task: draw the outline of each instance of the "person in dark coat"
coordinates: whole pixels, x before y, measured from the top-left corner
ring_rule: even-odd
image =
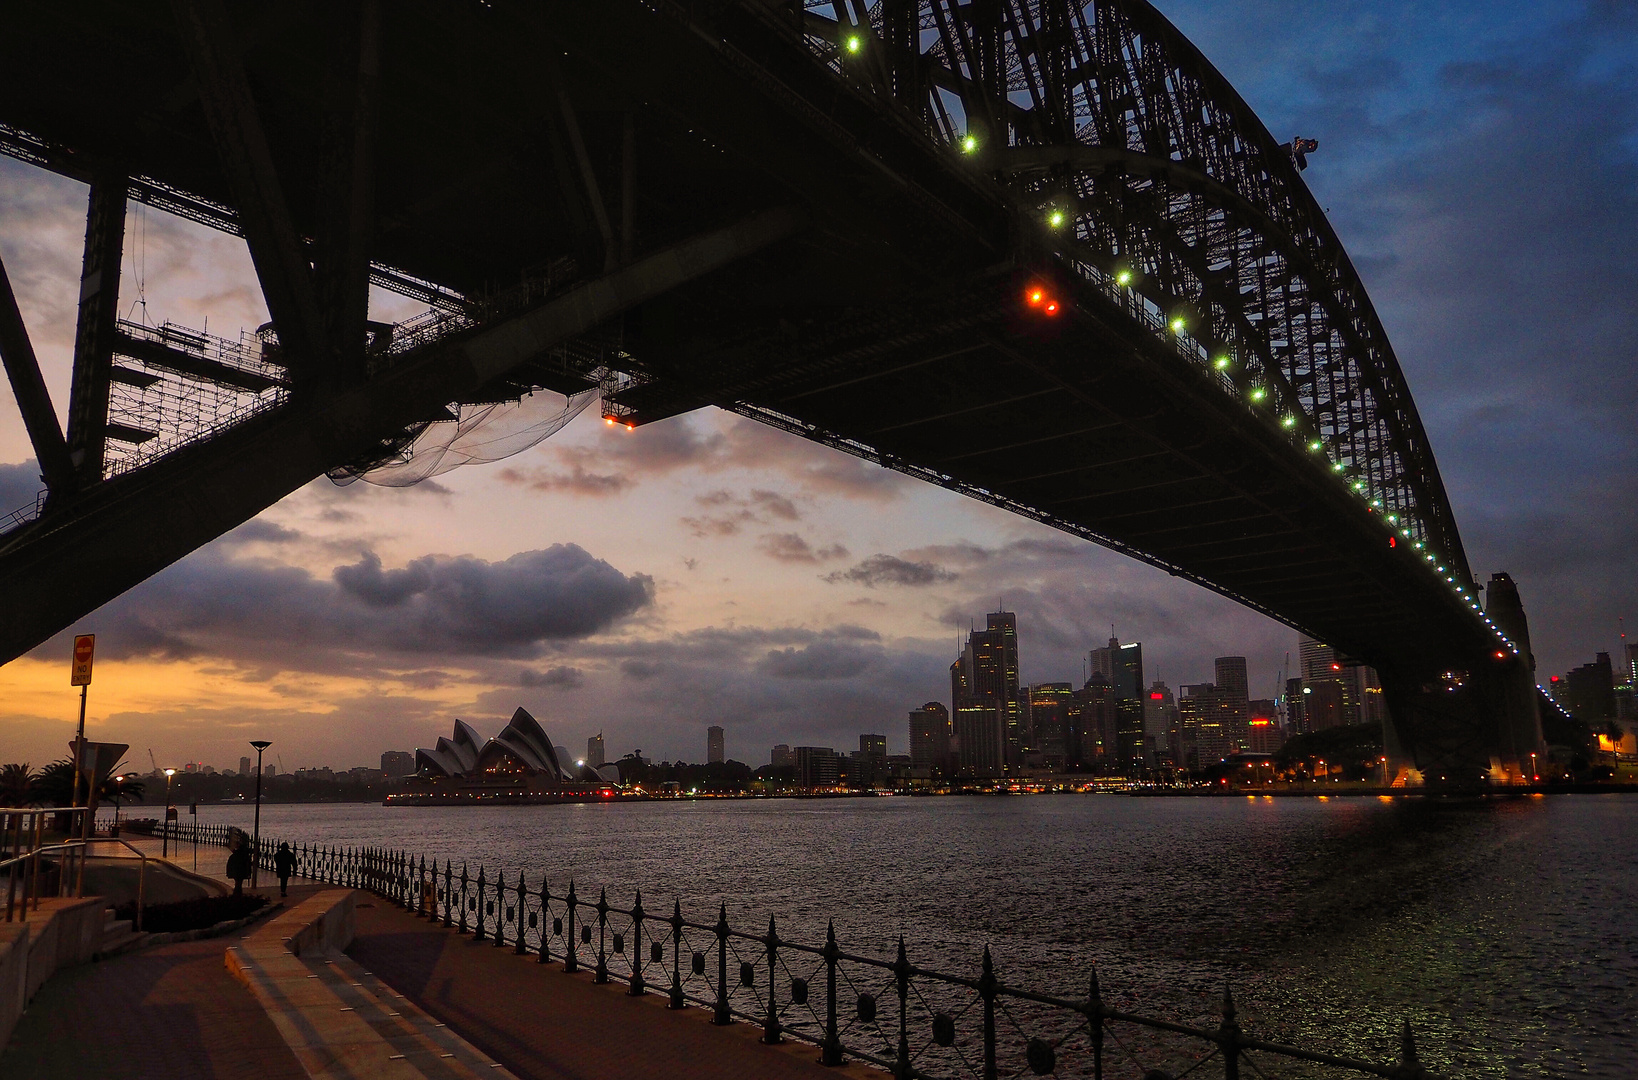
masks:
[[[281,841],[274,858],[275,871],[279,881],[281,898],[287,896],[288,882],[294,871],[296,859],[288,843]]]
[[[243,882],[251,873],[251,858],[248,839],[242,832],[236,832],[232,839],[226,867],[227,876],[235,882],[234,896],[243,895]]]

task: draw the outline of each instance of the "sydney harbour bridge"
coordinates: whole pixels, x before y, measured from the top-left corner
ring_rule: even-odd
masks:
[[[544,391],[601,397],[604,418],[630,427],[714,405],[1033,518],[1194,581],[1322,640],[1379,670],[1392,718],[1389,749],[1434,782],[1518,782],[1542,744],[1528,635],[1514,592],[1482,599],[1414,402],[1371,301],[1293,158],[1196,47],[1142,0],[597,0],[333,0],[255,6],[238,0],[19,0],[0,39],[0,151],[90,186],[68,421],[59,425],[10,287],[0,274],[0,350],[39,462],[44,492],[0,525],[0,662],[16,656],[320,475],[356,473],[412,454],[418,440],[472,408]],[[245,238],[271,324],[236,341],[118,318],[126,215],[133,201]],[[424,302],[430,314],[396,328],[370,319],[371,285]]]

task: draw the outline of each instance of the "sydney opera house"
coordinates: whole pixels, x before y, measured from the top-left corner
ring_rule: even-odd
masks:
[[[486,741],[467,723],[457,718],[451,738],[439,738],[434,749],[416,749],[416,774],[406,782],[404,790],[388,797],[388,803],[422,805],[491,802],[513,803],[579,801],[612,797],[620,785],[617,767],[608,764],[599,769],[571,760],[565,749],[554,745],[533,715],[519,707],[504,730]]]

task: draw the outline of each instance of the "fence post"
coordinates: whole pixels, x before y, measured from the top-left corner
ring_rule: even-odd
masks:
[[[1093,1050],[1093,1080],[1102,1080],[1103,1050],[1104,1045],[1103,1010],[1097,973],[1094,967],[1090,977],[1088,1005],[1086,1009]]]
[[[549,962],[549,949],[548,945],[550,920],[550,895],[546,877],[543,875],[540,893],[540,905],[539,952],[538,963],[543,964]]]
[[[836,992],[837,967],[839,959],[839,948],[836,944],[833,920],[827,927],[827,939],[823,955],[826,964],[827,998],[826,1032],[820,1061],[822,1065],[835,1067],[843,1064],[844,1058],[839,1036]]]
[[[717,1025],[727,1025],[733,1023],[729,1007],[727,976],[727,943],[730,930],[727,922],[725,901],[719,909],[719,918],[715,931],[718,941],[718,980],[717,995],[713,1023]]]
[[[481,865],[476,880],[476,896],[474,941],[485,941],[485,927],[484,922],[485,916],[484,899],[486,880],[485,867]]]
[[[606,959],[606,937],[608,905],[606,899],[606,885],[600,892],[600,897],[596,906],[598,914],[598,946],[597,963],[594,974],[594,982],[601,984],[609,981]]]
[[[984,1048],[983,1080],[997,1080],[995,1010],[996,982],[990,950],[987,944],[983,953],[979,992],[983,1002]]]
[[[495,948],[504,948],[506,943],[505,939],[504,924],[507,915],[506,900],[506,891],[504,869],[498,872],[496,886],[497,892],[494,942]],[[518,910],[521,915],[521,887],[519,893],[520,900]],[[520,871],[520,886],[521,884],[521,869]],[[518,925],[521,927],[521,918]]]
[[[575,917],[577,904],[575,882],[571,880],[566,900],[567,910],[567,929],[566,940],[567,944],[564,965],[564,971],[569,974],[578,971],[578,963],[575,933]]]
[[[763,1042],[769,1044],[783,1043],[776,1005],[777,965],[777,954],[778,940],[774,917],[770,916],[768,931],[765,940],[769,972]]]
[[[449,928],[452,922],[452,904],[453,900],[452,885],[452,861],[446,861],[444,871],[444,886],[443,893],[444,903],[443,926]]]
[[[1240,1029],[1236,1019],[1236,1010],[1229,987],[1226,983],[1222,1004],[1222,1021],[1219,1027],[1218,1040],[1220,1050],[1224,1063],[1224,1080],[1239,1080]]]
[[[468,881],[467,866],[463,861],[463,868],[460,880],[460,900],[459,907],[458,932],[464,935],[467,931],[467,922],[466,918],[467,906],[467,887]]]
[[[682,923],[680,911],[680,900],[674,900],[674,912],[671,920],[673,941],[673,970],[668,1007],[672,1009],[681,1009],[685,1005],[680,977],[680,950]]]
[[[910,1080],[911,1072],[907,1022],[907,1016],[910,968],[907,958],[903,934],[899,938],[897,959],[895,965],[895,970],[899,1003],[899,1036],[895,1070],[895,1074],[898,1080]]]
[[[516,890],[517,904],[516,939],[514,951],[516,955],[524,955],[527,951],[526,940],[526,914],[527,894],[523,871],[520,867]]]
[[[645,992],[645,982],[643,974],[642,929],[643,914],[640,889],[636,893],[632,911],[633,929],[631,951],[628,955],[631,971],[628,994],[632,996],[643,996]]]

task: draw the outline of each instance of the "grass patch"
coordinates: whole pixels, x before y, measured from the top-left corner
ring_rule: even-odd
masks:
[[[239,896],[214,896],[163,904],[148,905],[144,910],[142,929],[147,932],[166,933],[208,928],[220,922],[244,918],[262,909],[269,902],[265,896],[247,894]],[[116,919],[133,919],[136,911],[135,901],[129,901],[115,908]]]

